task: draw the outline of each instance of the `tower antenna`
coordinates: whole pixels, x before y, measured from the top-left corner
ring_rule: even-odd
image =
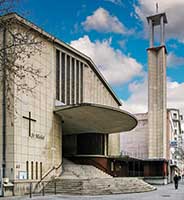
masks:
[[[157,2],[156,5],[156,13],[158,13],[158,7],[159,7]]]

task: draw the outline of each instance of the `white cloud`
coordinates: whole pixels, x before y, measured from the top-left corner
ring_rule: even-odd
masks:
[[[183,96],[184,88],[184,81],[183,83],[179,83],[175,81],[171,82],[173,81],[169,81],[167,82],[168,94],[168,107],[171,107],[176,106],[178,108],[184,108],[184,94]]]
[[[129,90],[131,94],[129,98],[125,101],[121,100],[122,102],[122,109],[125,110],[126,110],[132,113],[138,113],[147,112],[148,108],[147,109],[148,101],[148,95],[147,82],[147,78],[145,77],[143,81],[144,82],[134,82],[129,84]]]
[[[131,31],[128,31],[125,27],[119,20],[116,16],[112,16],[108,11],[101,7],[94,11],[93,15],[87,17],[85,21],[81,23],[86,31],[95,30],[99,32],[103,32],[107,33],[111,32],[116,33],[123,34],[127,33],[125,34],[131,33]]]
[[[184,14],[183,9],[184,5],[184,1],[182,0],[166,0],[168,1],[160,0],[139,0],[139,5],[137,6],[135,6],[135,11],[137,15],[143,22],[146,30],[148,29],[147,24],[146,17],[150,15],[152,15],[156,13],[156,3],[160,4],[159,5],[159,12],[166,12],[168,20],[168,24],[166,27],[167,32],[167,36],[170,38],[172,37],[184,42],[184,33],[183,35],[184,29],[183,22]]]
[[[184,57],[181,57],[177,56],[172,52],[168,54],[167,59],[168,67],[175,67],[184,66]]]
[[[129,85],[129,89],[131,93],[130,97],[125,101],[122,100],[123,106],[121,108],[133,113],[147,112],[148,108],[148,91],[147,84],[148,86],[147,78],[145,78],[143,82],[139,83],[134,82],[130,84]],[[172,81],[168,79],[167,82],[167,108],[177,108],[183,111],[184,111],[184,95],[182,95],[184,91],[184,81],[183,83],[179,83],[175,81]]]
[[[141,64],[137,62],[134,58],[124,55],[120,50],[112,48],[111,45],[111,39],[107,40],[99,41],[98,40],[94,42],[91,41],[88,36],[84,36],[84,37],[77,39],[79,40],[71,41],[71,46],[72,46],[85,54],[91,58],[98,67],[99,69],[107,80],[108,82],[114,85],[119,85],[126,82],[130,81],[133,77],[138,76],[142,76],[142,68]]]

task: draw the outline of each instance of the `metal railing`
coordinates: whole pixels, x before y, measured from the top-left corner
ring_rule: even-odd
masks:
[[[33,191],[33,192],[37,192],[35,191],[39,188],[43,188],[41,187],[45,185],[41,183],[47,182],[49,182],[52,180],[46,181],[45,182],[45,178],[49,176],[47,175],[50,175],[55,169],[55,174],[56,176],[61,175],[61,173],[63,173],[64,168],[61,166],[63,165],[63,160],[56,168],[55,166],[50,169],[44,174],[40,180],[36,185]],[[57,169],[58,171],[61,167],[63,168],[62,169],[60,174],[57,174]],[[30,191],[32,191],[32,183],[30,183]],[[53,178],[52,176],[51,178]]]

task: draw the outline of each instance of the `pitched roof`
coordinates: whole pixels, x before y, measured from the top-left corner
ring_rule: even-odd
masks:
[[[21,16],[16,13],[8,13],[8,14],[1,16],[0,19],[4,18],[2,19],[5,20],[14,19],[16,20],[23,25],[30,28],[39,33],[48,40],[54,43],[62,46],[70,51],[74,52],[76,54],[84,59],[86,59],[85,60],[95,72],[100,79],[104,84],[107,89],[111,94],[112,96],[119,106],[123,105],[122,104],[121,102],[114,92],[111,87],[105,79],[95,64],[90,57],[87,56],[76,49],[65,43],[54,36],[48,33],[41,28],[36,25],[28,20]]]

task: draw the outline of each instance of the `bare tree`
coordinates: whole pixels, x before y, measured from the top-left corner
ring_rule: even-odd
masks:
[[[39,33],[30,28],[26,27],[21,21],[16,20],[16,18],[8,18],[6,13],[9,12],[17,1],[13,0],[0,0],[0,13],[6,14],[5,15],[0,18],[0,34],[2,38],[2,44],[0,50],[0,71],[1,79],[3,83],[2,85],[4,90],[4,95],[6,99],[6,107],[10,113],[15,111],[12,105],[12,98],[15,104],[16,100],[21,100],[17,94],[16,96],[14,91],[28,94],[33,92],[34,89],[38,84],[41,80],[41,78],[46,78],[47,76],[42,74],[41,69],[37,66],[35,66],[32,62],[28,62],[36,55],[42,53],[43,42],[40,38]]]
[[[48,77],[43,75],[41,69],[37,66],[35,66],[31,60],[35,55],[42,53],[43,43],[39,34],[39,33],[25,25],[21,20],[17,20],[16,17],[11,17],[6,13],[11,12],[18,0],[0,0],[0,58],[0,85],[2,93],[1,95],[2,99],[2,177],[6,177],[6,139],[7,111],[9,114],[9,116],[13,125],[16,109],[15,103],[22,100],[17,93],[19,92],[28,94],[33,92],[34,89],[42,79]]]

